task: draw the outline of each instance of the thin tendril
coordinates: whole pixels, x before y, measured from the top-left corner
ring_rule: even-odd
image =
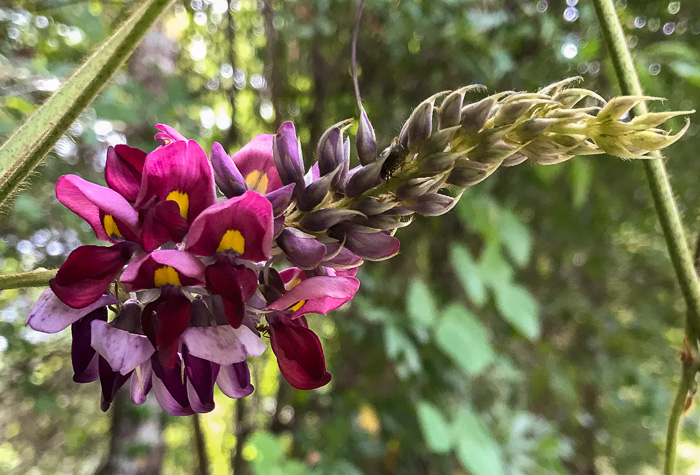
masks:
[[[357,77],[357,57],[356,59],[357,42],[359,34],[360,22],[362,16],[365,0],[360,0],[356,15],[352,40],[351,50],[352,72],[354,89],[357,102],[361,108],[361,99],[358,80]]]

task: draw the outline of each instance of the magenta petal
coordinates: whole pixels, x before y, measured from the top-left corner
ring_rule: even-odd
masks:
[[[91,312],[76,322],[71,326],[72,342],[71,356],[74,373],[73,380],[79,383],[86,383],[94,381],[98,378],[98,364],[96,352],[91,346],[91,324],[96,321],[106,323],[107,317],[107,310],[104,306]]]
[[[324,315],[351,300],[359,288],[359,280],[353,277],[325,276],[316,276],[304,280],[286,293],[279,299],[267,306],[271,309],[283,311],[296,305],[300,302],[305,301],[303,305],[291,314],[291,319],[307,313],[318,313]]]
[[[212,146],[211,158],[216,184],[225,196],[229,198],[243,194],[247,189],[247,185],[244,178],[231,159],[219,143],[215,142]]]
[[[226,325],[205,327],[191,327],[185,330],[182,338],[192,355],[224,366],[243,361],[249,356],[258,357],[267,349],[267,345],[251,330],[247,326],[242,326],[236,329]]]
[[[269,201],[256,192],[249,191],[242,195],[212,206],[202,213],[198,219],[192,224],[187,239],[186,251],[199,255],[208,256],[224,250],[237,253],[244,259],[258,262],[266,260],[271,257],[273,227],[272,207]]]
[[[124,375],[132,371],[138,366],[149,359],[155,350],[153,346],[146,336],[131,333],[114,327],[108,323],[106,321],[96,320],[92,322],[91,345],[99,354],[107,360],[113,370],[118,371]]]
[[[276,190],[282,186],[282,182],[275,166],[273,152],[273,135],[269,134],[259,134],[231,157],[236,167],[244,178],[249,189],[264,194]]]
[[[274,321],[270,323],[270,330],[271,346],[277,358],[279,366],[283,376],[294,388],[308,390],[317,388],[326,384],[331,380],[331,376],[326,370],[325,359],[320,341],[317,335],[309,329],[295,323],[285,324],[280,321]]]
[[[154,127],[162,132],[155,133],[154,139],[157,141],[162,141],[164,146],[168,145],[173,142],[180,141],[187,141],[187,139],[175,129],[173,127],[163,124],[158,124]]]
[[[148,155],[145,162],[142,181],[135,205],[136,209],[143,209],[151,205],[154,201],[162,201],[168,199],[178,202],[183,217],[190,223],[205,209],[215,203],[215,194],[214,181],[212,169],[205,153],[197,143],[191,140],[189,141],[179,141],[157,149]]]
[[[246,397],[254,392],[254,388],[251,382],[249,368],[247,362],[244,361],[227,366],[221,366],[216,382],[222,393],[229,397],[234,399]]]
[[[109,188],[94,184],[74,175],[65,175],[60,177],[56,185],[56,195],[58,200],[68,208],[86,221],[93,229],[97,238],[103,241],[112,242],[118,242],[121,238],[136,242],[140,233],[138,214],[125,198],[117,192]],[[106,216],[111,216],[110,223],[115,223],[116,229],[110,226],[106,231],[105,224]]]
[[[136,148],[121,144],[114,147],[108,147],[105,169],[105,179],[108,186],[112,189],[116,191],[129,201],[134,202],[138,194],[142,176],[142,171],[146,156],[146,153]]]
[[[112,305],[117,303],[117,299],[111,295],[106,294],[100,297],[93,303],[83,308],[77,309],[69,307],[56,296],[51,289],[46,289],[40,296],[36,303],[30,312],[26,324],[35,330],[45,333],[56,333],[64,329],[95,310],[108,305]]]
[[[150,391],[152,387],[152,368],[150,359],[139,366],[139,370],[133,373],[130,384],[130,394],[132,402],[136,404],[142,404],[146,401],[147,395]]]
[[[185,236],[189,227],[187,222],[181,215],[179,206],[176,202],[169,200],[158,202],[154,206],[145,211],[141,235],[141,243],[142,247],[145,251],[150,252],[156,249],[166,242],[171,241],[177,243],[181,242]]]
[[[134,246],[130,243],[121,243],[110,247],[90,246],[82,246],[72,251],[53,279],[50,280],[50,287],[58,298],[72,308],[83,308],[95,302],[105,293],[116,276],[131,257]]]
[[[157,399],[162,408],[169,414],[177,416],[190,415],[194,413],[191,407],[188,399],[186,386],[182,379],[182,367],[179,360],[172,369],[166,369],[161,366],[155,355],[151,360],[153,371],[153,389]]]
[[[129,292],[156,287],[155,276],[157,270],[165,266],[170,267],[176,271],[181,284],[185,286],[196,286],[204,284],[204,276],[205,266],[194,256],[186,252],[177,250],[157,250],[133,260],[126,268],[122,274],[120,280]]]

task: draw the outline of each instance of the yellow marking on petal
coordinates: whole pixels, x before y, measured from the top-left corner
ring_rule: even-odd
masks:
[[[288,290],[290,290],[297,285],[302,282],[300,275],[297,275],[297,276],[286,284],[285,287]]]
[[[291,311],[295,312],[301,308],[307,301],[306,300],[302,300],[287,308],[286,311]]]
[[[189,198],[187,194],[179,191],[172,191],[167,195],[166,200],[170,200],[176,202],[179,207],[181,216],[185,219],[187,219],[189,207]]]
[[[178,273],[173,267],[169,266],[163,266],[155,270],[154,281],[155,287],[161,287],[169,284],[171,285],[182,286]]]
[[[257,192],[261,194],[266,194],[269,181],[267,174],[259,170],[254,170],[246,176],[245,181],[249,189]]]
[[[112,215],[104,215],[102,224],[104,228],[107,235],[113,238],[122,238],[124,237],[121,233]]]
[[[233,229],[229,229],[223,236],[217,249],[217,252],[223,252],[228,250],[232,250],[239,254],[243,254],[245,249],[245,239],[240,231]]]

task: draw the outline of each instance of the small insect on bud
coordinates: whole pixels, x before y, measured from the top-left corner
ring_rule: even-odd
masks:
[[[360,106],[360,112],[361,114],[356,137],[356,144],[358,157],[361,164],[366,165],[375,161],[378,157],[377,150],[377,145],[375,132],[370,122],[364,107]]]

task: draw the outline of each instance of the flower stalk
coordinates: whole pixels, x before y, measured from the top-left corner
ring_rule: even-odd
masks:
[[[39,269],[26,272],[4,275],[0,275],[0,291],[4,290],[15,289],[30,287],[44,287],[48,286],[50,279],[54,278],[58,269]]]
[[[651,156],[656,159],[644,163],[645,170],[657,213],[681,290],[687,305],[686,320],[686,338],[696,347],[697,338],[700,334],[700,285],[674,198],[668,175],[660,153],[654,152]],[[605,40],[611,54],[612,60],[621,89],[624,94],[642,95],[642,89],[617,15],[612,0],[594,0],[594,4]],[[689,390],[694,379],[697,368],[684,362],[681,382],[669,419],[664,467],[664,474],[673,474],[675,470],[676,452],[679,425]],[[647,114],[646,104],[640,103],[632,111],[637,115]]]

